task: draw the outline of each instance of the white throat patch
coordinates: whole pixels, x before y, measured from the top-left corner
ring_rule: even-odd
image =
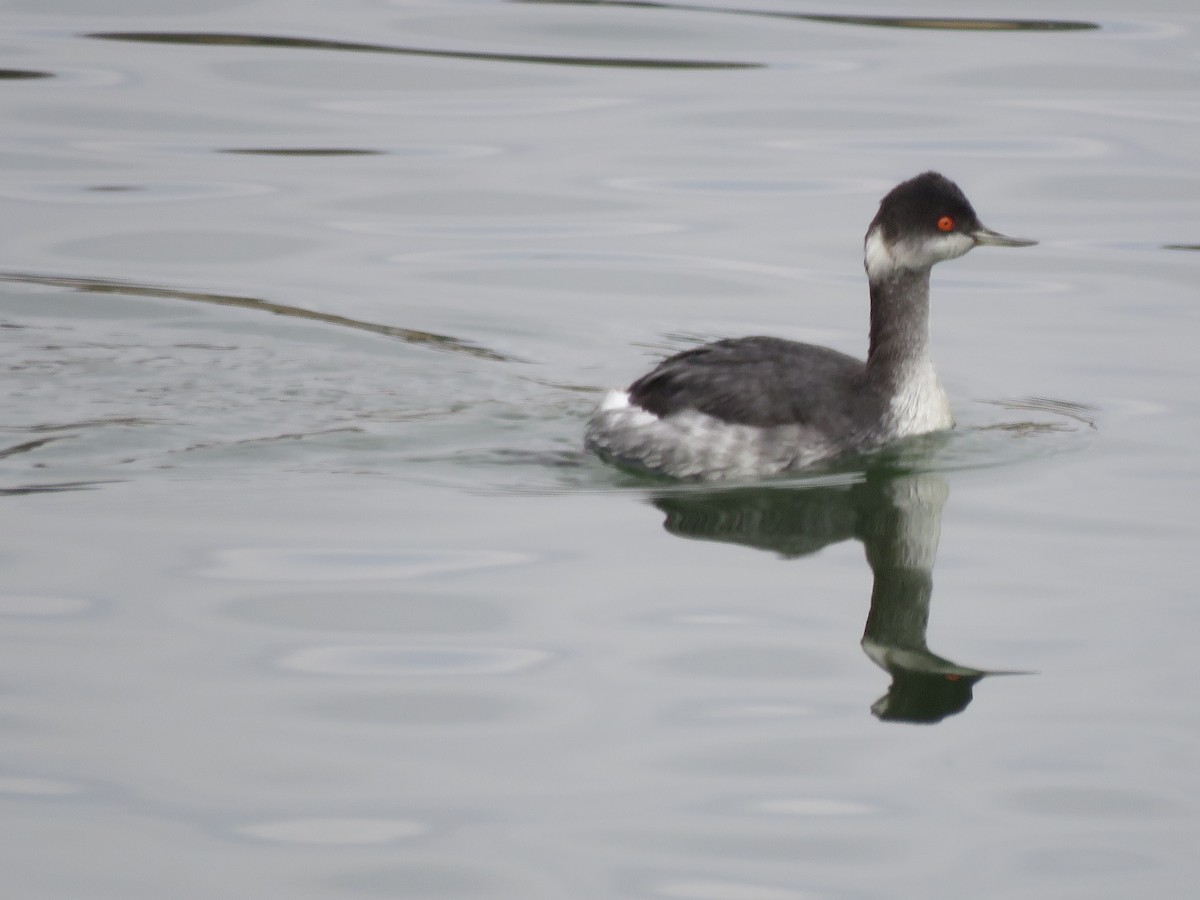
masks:
[[[888,246],[883,237],[881,228],[877,227],[870,230],[866,236],[864,244],[864,255],[866,271],[870,280],[874,281],[895,270],[896,263]]]
[[[955,232],[933,236],[920,240],[902,240],[889,244],[884,238],[881,227],[877,226],[867,233],[864,243],[864,259],[869,279],[873,281],[880,280],[900,269],[911,270],[927,269],[937,263],[965,255],[974,245],[974,240],[965,234]]]

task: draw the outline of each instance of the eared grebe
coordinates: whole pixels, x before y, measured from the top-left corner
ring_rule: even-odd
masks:
[[[722,340],[675,354],[624,391],[610,391],[587,423],[586,447],[608,461],[678,478],[708,480],[763,477],[802,469],[841,454],[870,451],[898,438],[951,428],[953,419],[946,394],[939,383],[930,358],[928,330],[930,270],[934,264],[964,255],[976,245],[1027,246],[1036,242],[1010,238],[984,227],[963,192],[945,176],[930,171],[897,185],[884,197],[864,239],[865,266],[870,286],[870,344],[866,362],[824,347],[762,336]]]

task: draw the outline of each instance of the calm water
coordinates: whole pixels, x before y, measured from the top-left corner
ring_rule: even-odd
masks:
[[[1200,262],[1200,15],[1184,2],[1064,4],[1007,3],[1008,21],[960,20],[963,4],[900,6],[801,8],[789,0],[684,3],[13,0],[2,9],[0,204],[7,224],[0,250],[0,560],[0,819],[6,896],[52,900],[202,897],[631,898],[714,900],[1193,897],[1200,878],[1200,692],[1192,675],[1199,489],[1195,280]],[[863,353],[867,318],[860,236],[888,186],[929,167],[959,180],[990,227],[1043,242],[1032,250],[981,250],[935,274],[934,351],[961,421],[955,434],[791,484],[708,491],[640,481],[583,457],[579,436],[600,388],[626,383],[661,354],[713,336],[768,332]]]

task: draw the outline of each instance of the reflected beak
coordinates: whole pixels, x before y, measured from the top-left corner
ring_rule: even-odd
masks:
[[[976,245],[983,245],[1013,247],[1020,247],[1036,245],[1037,241],[1010,237],[981,226],[970,235]]]

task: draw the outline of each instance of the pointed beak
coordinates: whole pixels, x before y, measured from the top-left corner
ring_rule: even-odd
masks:
[[[1023,239],[1006,236],[982,226],[970,234],[976,245],[983,245],[1013,247],[1034,246],[1037,242],[1033,240]]]

